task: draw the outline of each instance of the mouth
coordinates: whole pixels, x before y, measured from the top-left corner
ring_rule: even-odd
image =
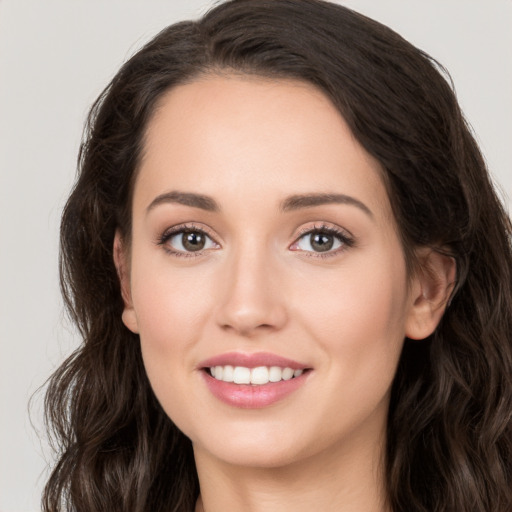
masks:
[[[294,369],[290,367],[270,366],[260,366],[252,368],[242,366],[222,365],[218,365],[202,369],[208,374],[216,380],[229,383],[259,386],[285,381],[300,377],[305,372],[307,372],[311,369]]]
[[[199,366],[204,381],[207,387],[216,398],[231,406],[246,409],[256,409],[266,407],[281,401],[299,389],[306,383],[313,368],[301,363],[269,353],[246,354],[242,353],[228,353],[208,359]]]

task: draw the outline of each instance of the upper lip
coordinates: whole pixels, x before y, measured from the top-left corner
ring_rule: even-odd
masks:
[[[263,366],[276,366],[285,368],[287,367],[295,370],[308,368],[308,366],[294,360],[274,354],[265,352],[249,353],[233,352],[229,352],[209,358],[203,361],[198,365],[200,369],[218,366],[224,366],[228,365],[252,368]]]

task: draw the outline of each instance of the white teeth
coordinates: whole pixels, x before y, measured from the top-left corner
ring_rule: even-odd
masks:
[[[283,380],[289,380],[293,377],[294,371],[293,369],[289,368],[284,368],[282,372],[282,376]]]
[[[228,365],[224,367],[222,380],[226,382],[233,382],[234,380],[234,370],[233,366]]]
[[[224,366],[217,366],[209,368],[211,375],[217,380],[221,380],[225,382],[233,382],[237,384],[242,384],[263,385],[272,382],[278,382],[282,380],[289,380],[295,377],[299,377],[303,372],[302,368],[295,370],[288,367],[283,368],[276,366],[267,367],[263,366],[252,368],[238,366],[234,367],[230,365]]]
[[[243,367],[235,367],[234,370],[233,379],[234,383],[239,384],[249,384],[251,379],[251,371],[249,368]]]
[[[281,380],[282,378],[282,370],[281,368],[276,366],[272,366],[269,370],[269,381],[272,382],[277,382]]]
[[[264,367],[257,367],[252,369],[251,372],[251,384],[261,385],[269,382],[269,372],[268,368],[263,366]]]

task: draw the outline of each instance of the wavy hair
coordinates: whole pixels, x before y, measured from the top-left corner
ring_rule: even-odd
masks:
[[[48,428],[53,432],[58,458],[43,495],[44,512],[135,512],[192,511],[199,491],[191,444],[167,417],[154,396],[143,367],[139,339],[123,325],[120,287],[113,261],[113,238],[117,228],[129,239],[131,228],[131,198],[147,125],[164,91],[208,73],[247,73],[265,77],[298,79],[314,84],[333,102],[361,145],[380,162],[410,270],[414,267],[414,248],[427,245],[456,259],[458,281],[449,306],[435,333],[421,343],[406,339],[392,391],[387,431],[386,480],[388,499],[393,512],[509,512],[512,508],[512,283],[511,224],[494,190],[483,159],[459,107],[445,71],[434,60],[388,28],[342,6],[318,0],[234,0],[220,4],[199,20],[179,23],[165,29],[126,62],[91,108],[78,161],[78,178],[62,216],[60,269],[62,293],[68,310],[84,341],[50,379],[45,402]]]

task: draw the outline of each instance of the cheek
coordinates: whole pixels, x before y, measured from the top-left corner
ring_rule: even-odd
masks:
[[[154,265],[154,270],[142,269],[138,277],[136,272],[133,277],[133,296],[139,327],[142,356],[145,369],[153,391],[165,412],[180,429],[187,431],[191,421],[190,399],[191,395],[190,378],[194,379],[195,366],[194,351],[202,332],[201,318],[207,308],[204,297],[211,295],[201,293],[197,282],[191,283],[189,278],[183,278],[179,272],[169,273],[163,266],[159,269]]]
[[[332,364],[338,364],[344,368],[339,372],[364,376],[378,368],[385,372],[394,372],[405,335],[405,323],[408,297],[405,265],[400,257],[383,258],[381,253],[379,258],[368,258],[354,264],[317,278],[314,282],[302,281],[303,288],[298,292],[295,304],[304,327],[330,357]]]
[[[321,411],[329,410],[334,421],[325,423],[325,418],[314,424],[313,429],[323,429],[325,442],[334,441],[341,433],[358,432],[362,425],[383,425],[387,414],[389,392],[394,378],[404,339],[404,313],[407,302],[405,268],[389,259],[389,262],[375,262],[372,268],[366,265],[337,273],[309,284],[301,292],[302,300],[297,299],[297,318],[301,320],[300,331],[308,333],[308,339],[314,339],[316,345],[321,351],[319,371],[322,375],[322,388],[331,392],[314,396],[314,407]],[[326,417],[322,414],[317,414],[321,419]],[[367,419],[377,418],[375,422]]]
[[[149,260],[145,266],[144,259],[140,257],[138,266],[132,269],[132,297],[139,325],[141,337],[150,340],[152,344],[161,345],[160,349],[179,348],[180,344],[187,344],[202,324],[201,320],[210,308],[212,299],[215,295],[212,281],[206,274],[204,269],[193,267],[176,270],[164,260],[168,257],[164,255],[158,257],[157,262]]]
[[[163,402],[173,394],[175,388],[179,388],[184,375],[195,370],[191,358],[191,349],[201,336],[201,318],[207,308],[206,299],[212,293],[205,293],[205,280],[201,273],[190,269],[180,272],[172,269],[166,260],[167,255],[147,256],[142,252],[133,258],[131,289],[133,304],[137,319],[145,368],[157,397]],[[176,375],[177,379],[169,378]]]

